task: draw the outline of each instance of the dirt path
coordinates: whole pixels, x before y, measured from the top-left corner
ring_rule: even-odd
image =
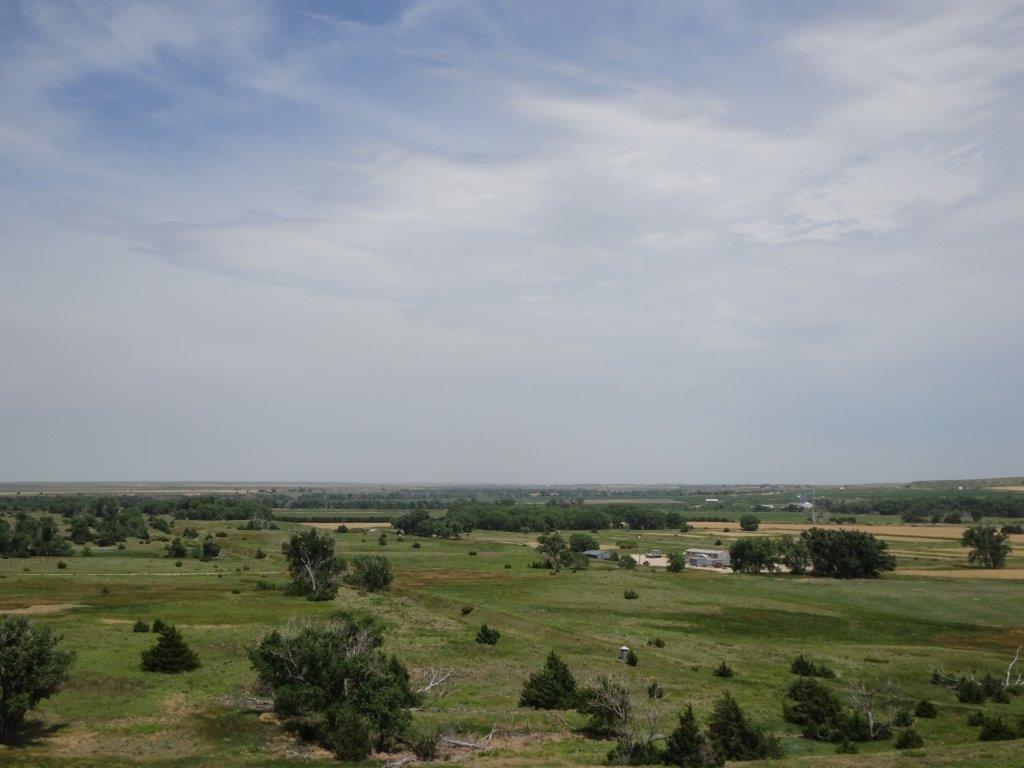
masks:
[[[1024,568],[1020,567],[1013,568],[992,569],[978,568],[946,569],[899,569],[895,572],[899,575],[909,575],[950,578],[1013,580],[1024,580]]]
[[[57,613],[78,608],[84,608],[89,606],[81,604],[75,604],[67,603],[65,604],[36,604],[20,608],[0,609],[0,614],[13,615],[44,615]]]
[[[824,523],[762,523],[755,534],[789,533],[796,534],[815,527],[871,533],[881,538],[891,538],[925,542],[937,540],[958,541],[969,526],[965,525],[912,525],[904,524],[882,525],[839,525]],[[728,536],[753,535],[740,530],[737,523],[727,522],[694,522],[690,524],[696,529],[713,531],[722,534],[724,528],[729,528]],[[1011,537],[1011,542],[1024,545],[1024,535],[1014,533]]]

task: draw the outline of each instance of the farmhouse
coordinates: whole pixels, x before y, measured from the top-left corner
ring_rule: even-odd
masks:
[[[602,550],[587,550],[583,552],[586,557],[598,560],[611,560],[611,552]]]
[[[700,549],[694,548],[685,550],[685,557],[687,565],[694,567],[729,567],[731,563],[728,550],[708,549]]]

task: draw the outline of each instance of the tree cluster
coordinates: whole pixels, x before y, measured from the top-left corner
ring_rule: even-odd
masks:
[[[55,520],[48,516],[33,516],[20,512],[16,517],[13,528],[6,520],[0,519],[0,558],[23,558],[37,556],[65,556],[71,554],[71,548],[68,542],[62,538]]]
[[[771,537],[746,537],[737,539],[730,548],[731,565],[735,571],[747,573],[776,572],[781,564],[792,573],[802,574],[811,567],[813,575],[837,578],[870,578],[895,568],[895,558],[887,553],[887,544],[868,533],[835,529],[811,528],[796,538],[789,536]]]

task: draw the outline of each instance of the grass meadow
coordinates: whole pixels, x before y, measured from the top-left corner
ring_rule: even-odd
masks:
[[[66,558],[63,570],[54,558],[0,560],[0,610],[22,612],[55,628],[79,655],[70,682],[60,694],[43,703],[26,745],[0,749],[0,765],[21,767],[96,766],[297,766],[331,758],[288,733],[268,715],[249,711],[240,703],[255,681],[244,651],[264,632],[294,615],[325,614],[340,608],[377,613],[388,625],[386,650],[400,656],[414,673],[429,667],[451,667],[455,671],[448,693],[415,713],[416,722],[480,737],[498,726],[492,750],[452,755],[450,762],[489,766],[598,765],[612,745],[577,734],[583,718],[574,712],[537,712],[516,707],[521,684],[554,648],[583,682],[605,672],[626,680],[639,693],[653,679],[665,686],[664,699],[642,701],[658,709],[665,733],[687,701],[704,717],[723,689],[731,691],[753,718],[781,737],[787,756],[772,766],[970,766],[996,768],[1021,764],[1024,742],[981,743],[967,717],[976,710],[1024,717],[1024,696],[1004,705],[967,706],[927,680],[932,669],[1001,673],[1024,636],[1024,579],[947,578],[931,574],[966,568],[953,526],[893,526],[893,537],[876,525],[900,560],[898,572],[871,581],[843,581],[785,576],[744,576],[692,570],[676,574],[643,567],[632,573],[604,563],[576,573],[532,569],[534,535],[480,531],[457,541],[388,538],[386,547],[364,531],[334,534],[340,555],[386,554],[397,574],[390,594],[368,595],[343,587],[334,603],[315,603],[257,587],[259,580],[286,583],[281,544],[299,523],[280,521],[280,530],[237,531],[237,523],[178,521],[174,531],[224,532],[224,557],[209,564],[186,558],[178,568],[159,542],[130,542],[124,549],[91,547],[91,556]],[[857,755],[837,755],[832,745],[808,741],[782,719],[781,696],[793,679],[788,665],[798,651],[837,670],[837,691],[857,680],[892,679],[909,705],[928,697],[940,708],[938,718],[917,722],[924,748],[899,753],[890,742],[862,745]],[[177,624],[202,659],[201,669],[175,677],[141,672],[140,652],[154,642],[153,634],[132,633],[133,621],[159,618]],[[599,534],[603,546],[669,550],[730,542],[740,531],[728,523],[709,523],[689,533],[608,531]],[[502,631],[495,647],[474,643],[475,631],[484,622]],[[616,661],[622,643],[636,650],[640,664],[632,669]],[[737,671],[730,680],[713,677],[711,669],[724,659]],[[1021,541],[1007,567],[1024,569]],[[637,600],[622,599],[627,587],[640,594]],[[270,555],[256,560],[257,547]],[[647,645],[660,637],[665,647]]]

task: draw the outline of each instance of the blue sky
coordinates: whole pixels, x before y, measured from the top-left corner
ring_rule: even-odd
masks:
[[[1020,474],[1024,445],[1022,310],[1024,5],[1019,2],[477,2],[473,0],[338,0],[334,2],[39,2],[0,5],[0,431],[0,480],[173,479],[568,482],[854,482]]]

